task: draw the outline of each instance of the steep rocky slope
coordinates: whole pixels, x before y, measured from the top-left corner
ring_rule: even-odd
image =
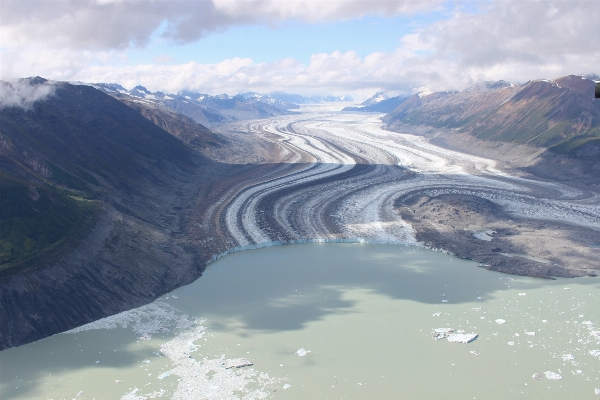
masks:
[[[0,349],[20,345],[147,302],[164,292],[191,281],[201,274],[207,260],[188,244],[182,232],[186,222],[180,210],[195,207],[206,197],[208,183],[222,167],[205,158],[181,141],[144,117],[140,112],[89,86],[73,85],[36,78],[19,82],[23,86],[49,85],[53,91],[50,96],[27,107],[5,106],[0,109],[0,255]]]
[[[397,130],[402,124],[425,125],[440,128],[448,128],[461,133],[467,133],[479,139],[549,147],[567,141],[600,136],[600,102],[593,99],[594,81],[582,77],[569,76],[550,81],[545,80],[531,81],[522,85],[510,84],[504,81],[481,83],[459,92],[422,93],[412,96],[383,118],[391,130]],[[573,146],[579,146],[581,142],[575,142]]]
[[[226,140],[220,135],[188,117],[170,108],[159,103],[150,102],[123,96],[117,98],[122,102],[128,106],[138,111],[146,118],[162,129],[168,132],[193,148],[201,151],[211,148],[219,147],[226,143]]]

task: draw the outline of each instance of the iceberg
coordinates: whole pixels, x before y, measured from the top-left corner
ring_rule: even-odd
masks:
[[[308,350],[303,349],[305,348],[300,348],[295,354],[299,355],[298,356],[302,357],[306,355],[312,351]]]
[[[463,343],[469,343],[477,339],[478,335],[479,334],[472,333],[470,334],[451,334],[449,335],[447,340],[450,342]]]
[[[552,380],[562,380],[562,376],[554,372],[550,371],[546,371],[545,374],[547,379]]]

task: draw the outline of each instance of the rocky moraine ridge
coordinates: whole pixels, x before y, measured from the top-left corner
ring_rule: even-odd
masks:
[[[0,349],[24,344],[148,302],[173,289],[197,279],[209,261],[229,251],[281,243],[316,241],[362,241],[409,244],[434,248],[479,261],[484,268],[544,278],[594,276],[599,268],[600,210],[598,178],[572,169],[549,177],[553,162],[595,164],[593,157],[581,161],[569,153],[546,155],[547,147],[473,139],[473,132],[397,121],[386,128],[380,114],[340,113],[334,107],[302,108],[297,112],[256,120],[233,122],[208,130],[173,110],[122,101],[90,86],[53,83],[53,94],[28,108],[4,107],[0,111],[0,159],[2,200],[12,212],[11,219],[3,214],[0,280]],[[32,221],[44,221],[44,229],[31,232]],[[27,84],[46,85],[46,81],[33,79]],[[579,180],[570,179],[568,173],[577,174]]]

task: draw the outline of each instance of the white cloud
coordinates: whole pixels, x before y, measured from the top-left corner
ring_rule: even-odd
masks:
[[[329,21],[358,18],[368,15],[380,15],[389,16],[412,13],[423,10],[432,8],[443,2],[443,0],[395,0],[311,0],[214,0],[215,8],[233,17],[250,17],[256,20],[280,21],[285,20],[298,20],[309,22]]]
[[[26,46],[31,44],[93,50],[125,49],[131,47],[143,47],[148,43],[153,33],[164,23],[166,27],[163,35],[172,41],[184,43],[199,40],[212,32],[224,30],[233,25],[265,23],[272,24],[288,20],[297,20],[307,22],[342,20],[361,17],[367,15],[395,15],[429,9],[444,0],[329,0],[325,1],[307,0],[132,0],[80,0],[76,1],[62,0],[25,0],[21,1],[0,1],[0,13],[2,20],[0,35],[4,47]]]
[[[54,84],[47,82],[30,82],[26,80],[17,80],[19,81],[8,82],[0,81],[0,109],[6,107],[17,107],[26,109],[30,109],[35,102],[46,98],[54,93]]]
[[[10,48],[2,53],[2,75],[40,75],[53,79],[119,83],[126,87],[142,84],[150,89],[170,92],[187,89],[210,93],[284,90],[305,93],[353,93],[358,97],[382,90],[407,93],[423,90],[438,90],[461,89],[477,81],[504,79],[517,82],[540,78],[552,78],[571,73],[599,73],[600,56],[600,1],[521,1],[497,0],[478,4],[479,10],[469,13],[456,13],[448,19],[436,22],[401,38],[398,49],[390,53],[375,52],[363,58],[353,51],[314,54],[306,65],[292,58],[266,63],[258,63],[246,58],[235,58],[212,64],[195,63],[169,64],[165,56],[154,64],[131,66],[114,66],[126,60],[126,52],[117,45],[124,38],[141,43],[149,38],[144,32],[150,31],[162,21],[180,15],[177,3],[163,15],[155,9],[108,38],[97,38],[85,29],[81,41],[58,50],[54,47],[42,45],[32,38],[27,46]],[[351,1],[313,2],[258,0],[206,0],[194,3],[189,17],[168,29],[166,34],[177,40],[192,40],[208,30],[239,21],[281,20],[292,18],[308,21],[359,17],[366,13],[390,14],[414,11],[408,1]],[[131,19],[130,10],[142,10],[151,3],[143,1],[106,1],[88,2],[85,7],[64,13],[51,14],[48,21],[69,20],[65,15],[84,15],[94,7],[122,7],[123,15],[105,11],[110,17],[105,29],[113,28],[115,21]],[[97,48],[115,47],[111,50],[82,51],[76,46],[95,40],[99,42]],[[203,7],[209,11],[205,17],[220,16],[218,20],[202,25],[204,19],[194,19]],[[65,27],[53,40],[67,40],[71,28]],[[32,21],[43,17],[37,11],[33,11]],[[164,2],[153,3],[160,10],[164,10]],[[17,20],[10,30],[22,23]]]

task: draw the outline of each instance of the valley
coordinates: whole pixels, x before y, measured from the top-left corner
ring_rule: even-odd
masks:
[[[537,172],[554,170],[541,158],[545,149],[507,143],[500,146],[451,133],[443,128],[395,125],[395,131],[386,130],[381,114],[339,112],[343,104],[304,105],[294,113],[223,124],[210,131],[178,113],[159,107],[127,105],[91,87],[61,84],[53,98],[38,104],[35,113],[11,108],[2,114],[5,121],[2,163],[10,173],[22,179],[20,192],[59,193],[74,207],[71,199],[93,206],[78,232],[65,222],[62,241],[70,246],[37,251],[36,262],[5,269],[0,278],[0,334],[0,349],[22,345],[147,303],[200,277],[209,262],[233,251],[282,244],[313,242],[356,242],[408,244],[437,250],[479,262],[481,267],[506,273],[541,278],[593,276],[597,275],[600,216],[597,181],[593,178],[567,179]]]
[[[546,278],[595,275],[597,270],[600,217],[597,190],[539,178],[520,170],[501,168],[496,161],[438,147],[422,137],[383,130],[379,116],[359,114],[322,113],[305,113],[301,117],[280,117],[262,121],[228,125],[230,132],[246,130],[259,141],[268,141],[281,148],[272,173],[259,182],[253,182],[228,199],[218,202],[226,205],[221,213],[209,212],[205,235],[214,228],[227,233],[228,248],[247,248],[279,243],[356,240],[379,243],[404,243],[424,246],[478,261],[487,268],[508,273]],[[489,239],[483,240],[474,235],[486,231],[492,232]]]

